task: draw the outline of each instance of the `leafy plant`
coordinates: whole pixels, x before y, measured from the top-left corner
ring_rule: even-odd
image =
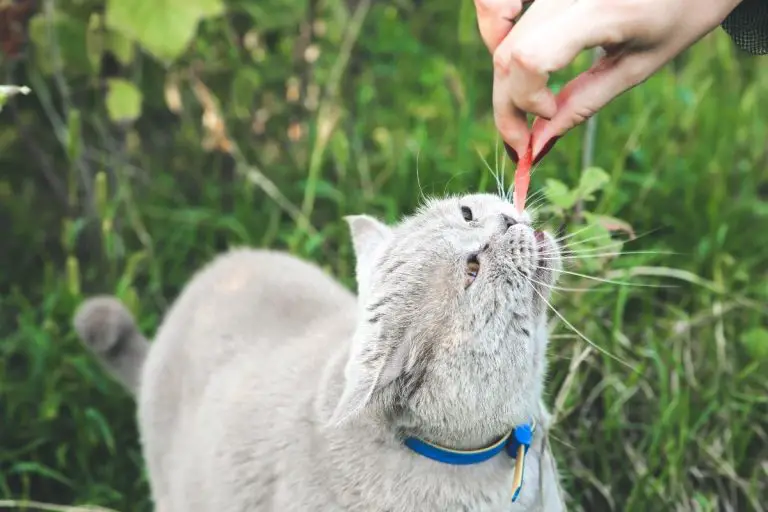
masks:
[[[70,328],[72,312],[85,295],[113,292],[125,301],[149,336],[192,272],[222,249],[241,244],[281,248],[317,262],[353,289],[353,259],[343,214],[367,212],[390,222],[412,211],[425,195],[498,190],[495,175],[509,183],[513,169],[502,152],[491,116],[491,61],[475,30],[471,2],[238,0],[42,1],[36,12],[26,0],[0,5],[0,14],[18,21],[28,43],[23,52],[8,52],[3,59],[7,83],[27,84],[32,91],[1,88],[0,167],[0,291],[0,500],[100,505],[118,510],[152,510],[131,401],[80,346]],[[557,230],[567,251],[561,289],[554,290],[548,398],[558,422],[552,439],[573,510],[761,510],[767,490],[765,475],[767,408],[765,320],[768,286],[766,215],[768,112],[768,67],[736,53],[725,33],[706,37],[674,64],[600,111],[594,134],[595,156],[584,166],[583,128],[566,135],[532,175],[530,204],[537,210],[538,222]],[[552,77],[556,87],[590,62],[584,54],[567,70]]]

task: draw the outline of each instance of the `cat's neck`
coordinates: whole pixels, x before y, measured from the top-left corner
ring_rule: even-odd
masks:
[[[538,421],[539,410],[539,398],[531,397],[515,416],[507,421],[501,421],[497,418],[471,418],[461,425],[430,425],[419,420],[407,411],[386,412],[381,408],[371,407],[352,420],[355,428],[368,433],[372,439],[387,439],[402,444],[406,437],[415,437],[446,448],[458,450],[478,450],[492,445],[520,424]],[[318,390],[315,406],[315,413],[320,424],[327,425],[344,389],[344,370],[348,355],[346,349],[338,352],[327,362]],[[328,433],[333,432],[333,426],[326,426]]]
[[[502,509],[510,500],[513,463],[507,455],[502,453],[483,463],[466,466],[439,464],[425,457],[416,455],[404,444],[404,434],[418,434],[425,439],[453,449],[470,449],[482,447],[504,432],[488,432],[474,439],[469,438],[458,441],[438,430],[434,431],[434,439],[431,429],[415,426],[413,431],[403,430],[402,419],[381,416],[362,415],[339,427],[328,424],[344,389],[344,370],[349,350],[344,349],[333,355],[326,365],[315,395],[314,420],[315,432],[323,440],[317,443],[317,464],[331,464],[329,487],[336,498],[348,508],[360,508],[358,487],[375,491],[380,510],[414,510],[423,505],[424,496],[432,497],[423,510],[478,509]],[[542,434],[536,434],[527,457],[526,484],[520,507],[526,509],[533,506],[539,498],[539,460],[542,449]],[[545,410],[539,409],[534,414],[537,424],[537,432],[546,432]],[[357,482],[354,496],[348,497],[349,482]]]
[[[514,408],[515,412],[511,414],[505,414],[503,418],[495,414],[491,416],[467,418],[461,424],[435,425],[419,421],[406,413],[390,420],[390,427],[398,433],[400,438],[413,437],[446,448],[456,450],[480,450],[495,444],[502,438],[511,432],[517,426],[536,420],[539,413],[538,408],[539,399],[532,399],[523,405],[519,404]]]
[[[461,430],[457,429],[434,428],[424,425],[407,428],[397,428],[400,438],[413,437],[447,449],[468,451],[485,449],[495,444],[513,429],[514,425],[507,428],[485,428],[481,427]]]

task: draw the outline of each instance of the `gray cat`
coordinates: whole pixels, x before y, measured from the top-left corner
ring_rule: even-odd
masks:
[[[98,297],[86,301],[75,315],[74,325],[82,340],[138,399],[138,423],[157,512],[356,511],[407,512],[565,510],[554,460],[546,440],[550,417],[541,402],[547,361],[546,298],[561,266],[560,253],[554,237],[531,228],[530,214],[518,215],[510,203],[494,195],[478,194],[429,201],[414,215],[391,227],[364,215],[347,217],[356,256],[357,297],[315,266],[283,253],[239,248],[216,258],[190,281],[168,313],[151,346],[141,334],[129,312],[114,298]]]

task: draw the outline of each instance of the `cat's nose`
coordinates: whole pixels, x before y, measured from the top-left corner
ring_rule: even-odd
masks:
[[[510,216],[505,214],[501,214],[502,220],[505,226],[505,229],[509,229],[512,225],[518,224],[516,220]]]

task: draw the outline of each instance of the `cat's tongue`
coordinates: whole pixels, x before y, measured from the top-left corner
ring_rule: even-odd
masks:
[[[525,153],[519,161],[518,165],[515,171],[514,184],[513,203],[519,214],[524,213],[527,194],[530,181],[530,171],[532,163],[532,146],[531,139]]]

